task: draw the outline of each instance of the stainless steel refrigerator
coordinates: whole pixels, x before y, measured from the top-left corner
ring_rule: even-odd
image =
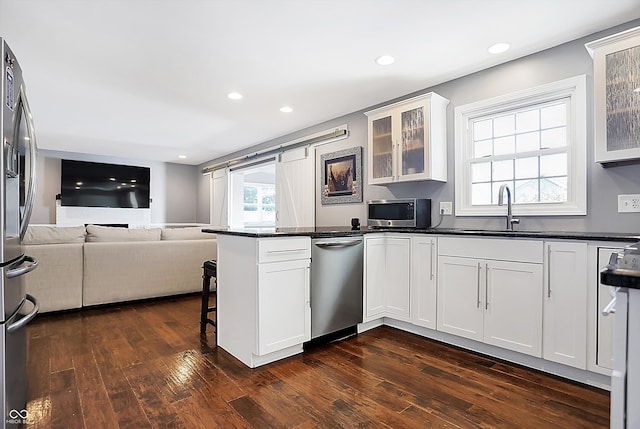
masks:
[[[18,428],[27,421],[26,398],[26,326],[37,314],[39,307],[35,298],[25,293],[23,277],[38,266],[38,261],[23,253],[22,240],[26,231],[34,201],[36,186],[36,143],[32,118],[25,92],[21,69],[14,55],[4,40],[0,37],[2,68],[0,126],[3,144],[0,153],[0,164],[2,168],[2,179],[0,183],[0,264],[2,271],[0,278],[0,401],[3,405],[0,414],[0,428]]]

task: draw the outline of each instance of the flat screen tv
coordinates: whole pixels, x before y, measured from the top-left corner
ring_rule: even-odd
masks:
[[[150,169],[146,167],[110,164],[70,160],[62,160],[61,167],[61,206],[101,207],[120,208],[149,208],[150,198]]]

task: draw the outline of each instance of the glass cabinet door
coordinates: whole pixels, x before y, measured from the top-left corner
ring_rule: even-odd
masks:
[[[400,147],[401,167],[401,175],[406,175],[421,174],[425,172],[425,122],[424,107],[420,107],[401,112],[401,143]]]
[[[447,152],[446,121],[448,100],[434,93],[429,93],[375,109],[364,113],[368,118],[368,178],[370,184],[384,184],[408,181],[420,181],[425,180],[447,182]]]
[[[371,166],[374,179],[385,178],[390,178],[393,174],[393,156],[392,119],[390,115],[382,118],[372,121],[372,129],[370,130],[372,138],[372,155],[373,165]]]

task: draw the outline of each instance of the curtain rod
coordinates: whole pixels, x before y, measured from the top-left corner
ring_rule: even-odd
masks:
[[[326,134],[288,145],[278,147],[261,152],[257,152],[251,155],[247,155],[243,157],[234,159],[210,166],[204,167],[202,170],[202,174],[210,173],[216,170],[229,167],[237,164],[246,162],[259,157],[266,157],[272,155],[276,155],[286,151],[314,144],[341,137],[346,137],[348,134],[348,129],[340,128]]]

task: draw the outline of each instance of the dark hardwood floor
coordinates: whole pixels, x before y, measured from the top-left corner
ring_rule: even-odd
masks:
[[[172,299],[93,309],[63,314],[39,316],[28,328],[28,427],[43,428],[350,428],[607,428],[609,415],[609,396],[607,392],[567,382],[557,378],[457,349],[387,327],[379,328],[332,345],[317,347],[301,355],[251,370],[214,345],[210,326],[206,337],[201,337],[199,331],[199,295]]]

